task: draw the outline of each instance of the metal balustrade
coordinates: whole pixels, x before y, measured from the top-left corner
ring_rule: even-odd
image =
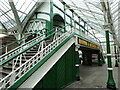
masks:
[[[1,49],[5,48],[6,51],[5,54],[1,55],[0,58],[0,62],[4,61],[5,60],[15,54],[21,51],[23,48],[24,46],[24,48],[27,47],[32,44],[36,42],[36,41],[41,39],[45,37],[45,33],[46,29],[45,29],[44,25],[41,25],[42,27],[39,26],[39,27],[34,26],[35,22],[37,22],[37,25],[41,24],[45,24],[43,22],[45,21],[41,20],[36,20],[38,21],[34,20],[36,21],[30,21],[31,23],[27,26],[30,26],[25,29],[29,29],[31,26],[35,28],[30,29],[32,30],[33,29],[38,31],[34,31],[33,34],[31,34],[25,37],[10,44],[5,46],[5,47],[1,47],[0,49],[3,50]],[[38,34],[38,36],[30,41],[29,41],[25,43],[22,44],[24,45],[19,46],[16,48],[8,52],[7,50],[9,47],[10,46],[15,44],[16,43],[21,43],[27,39],[29,37],[33,35],[36,35],[34,34]]]
[[[93,39],[86,35],[82,31],[78,29],[73,27],[74,28],[70,29],[71,26],[67,25],[62,28],[57,28],[59,27],[53,28],[56,29],[52,31],[55,31],[50,34],[51,35],[45,36],[45,34],[43,34],[35,38],[20,46],[11,51],[5,55],[0,57],[0,59],[2,59],[0,63],[1,67],[0,68],[2,69],[6,66],[10,64],[11,64],[11,71],[7,74],[9,75],[6,75],[0,79],[0,86],[1,90],[3,88],[9,88],[11,86],[18,80],[23,76],[36,65],[37,65],[37,63],[41,62],[41,60],[47,56],[52,51],[59,46],[60,42],[61,43],[68,38],[71,34],[75,34],[75,33],[87,38],[89,40],[93,40]],[[51,37],[53,38],[51,42],[48,44],[46,44],[46,41],[50,39]],[[33,55],[31,55],[28,59],[27,55],[29,52],[29,54],[33,53]],[[66,26],[66,30],[64,33],[64,29]],[[97,40],[95,43],[97,42],[98,44]]]
[[[4,54],[8,53],[8,49],[10,46],[14,46],[16,43],[19,44],[23,43],[23,41],[24,41],[29,37],[37,34],[38,35],[44,34],[46,32],[45,25],[45,21],[43,20],[30,20],[28,24],[25,29],[25,33],[23,34],[28,35],[24,37],[19,40],[17,40],[5,46],[0,47],[0,51],[5,50],[5,53]],[[4,55],[0,56],[0,57],[4,57],[2,56]],[[43,30],[44,28],[44,32]],[[41,32],[41,30],[42,30],[42,31]]]
[[[48,46],[42,47],[41,43],[45,42],[44,41],[43,39],[39,44],[41,48],[34,56],[29,59],[24,62],[26,63],[22,63],[22,58],[20,59],[19,57],[26,53],[26,52],[19,56],[11,61],[9,62],[12,62],[12,71],[8,74],[10,75],[8,75],[2,79],[1,78],[0,84],[2,84],[1,88],[4,88],[9,87],[15,83],[19,78],[20,80],[20,76],[21,77],[33,67],[45,57],[53,50],[62,42],[69,36],[70,36],[72,32],[70,31],[63,33],[59,35],[57,34],[61,31],[57,32],[54,36],[55,37],[54,39]],[[16,64],[16,62],[18,62],[17,64],[19,64],[19,68]],[[35,47],[34,45],[33,49]]]
[[[46,21],[42,20],[30,20],[28,24],[28,25],[25,30],[26,30],[26,33],[32,33],[40,30],[46,27]],[[40,33],[40,32],[39,31],[39,33]]]

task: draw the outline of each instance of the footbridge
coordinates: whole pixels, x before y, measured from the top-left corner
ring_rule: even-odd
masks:
[[[21,39],[15,41],[7,45],[0,48],[3,51],[0,57],[0,87],[1,89],[8,88],[8,89],[15,88],[35,88],[33,89],[40,88],[63,88],[73,82],[80,79],[79,70],[79,64],[80,64],[82,60],[84,64],[92,65],[92,56],[93,54],[97,56],[97,57],[96,61],[98,65],[102,65],[103,63],[102,49],[101,46],[99,39],[94,36],[95,35],[88,31],[91,27],[77,14],[64,3],[59,1],[55,2],[49,2],[39,2],[41,3],[39,7],[32,15],[29,19],[24,27],[23,32]],[[82,52],[82,59],[80,59],[79,57],[79,53],[80,49]]]

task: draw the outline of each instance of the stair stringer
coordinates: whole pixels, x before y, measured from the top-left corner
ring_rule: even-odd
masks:
[[[75,38],[73,37],[68,41],[55,53],[46,61],[43,65],[30,76],[26,81],[21,84],[18,88],[34,88],[35,86],[45,75],[53,66],[54,64],[55,66],[55,64],[62,56],[75,42]]]

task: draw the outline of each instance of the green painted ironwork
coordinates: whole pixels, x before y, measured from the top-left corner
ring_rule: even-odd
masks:
[[[3,61],[0,64],[2,66],[2,65],[5,65],[6,63],[10,62],[12,59],[16,58],[18,56],[23,53],[28,51],[29,49],[33,48],[35,46],[44,40],[51,37],[51,36],[54,35],[56,32],[59,32],[59,31],[65,28],[64,27],[66,27],[65,25],[63,28],[60,29],[60,30],[56,31],[53,32],[53,30],[50,31],[45,33],[45,34],[43,34],[43,35],[46,35],[46,34],[51,33],[51,34],[45,37],[44,39],[38,41],[38,42],[35,43],[33,45],[31,45],[25,49],[18,53],[17,53],[14,55],[6,59],[6,60]],[[22,45],[18,47],[16,49],[14,49],[14,52],[16,49],[18,49],[24,46],[24,45]],[[13,50],[10,51],[11,51],[4,55],[5,56],[12,52]],[[30,40],[29,42],[26,43],[28,43],[34,40],[34,39]],[[42,35],[38,36],[41,37]],[[0,58],[1,59],[2,57]],[[74,33],[74,34],[76,34]],[[52,33],[51,32],[52,32]]]
[[[64,4],[64,15],[65,27],[66,25],[66,4],[64,2],[63,6]],[[64,28],[64,32],[66,32],[66,28]]]
[[[19,80],[10,88],[16,88],[21,84],[33,73],[34,73],[34,71],[38,69],[43,63],[44,65],[44,61],[45,63],[49,58],[50,57],[61,47],[63,46],[61,45],[63,45],[71,38],[76,34],[74,33],[69,36],[71,37],[69,37],[62,43],[54,50],[49,54],[48,55],[47,57],[46,57],[34,67],[32,68],[34,69],[32,69],[27,73]],[[24,52],[25,52],[31,48],[36,45],[40,42],[43,40],[41,40],[37,42],[33,45],[32,45],[26,49],[21,52],[17,54],[13,57],[12,58],[12,59],[19,55]],[[78,68],[77,67],[76,74],[77,72],[76,76],[79,76]],[[68,78],[68,80],[73,80],[70,78]],[[46,38],[50,37],[50,35],[47,37]],[[8,61],[7,59],[6,64]],[[8,59],[10,59],[9,62],[11,59],[11,58]],[[70,59],[69,57],[68,61]],[[52,33],[53,34],[56,32]],[[72,52],[71,51],[71,53],[72,53]],[[70,55],[70,54],[69,53],[69,55]],[[71,58],[72,58],[72,57],[71,56]],[[4,63],[3,62],[3,64],[4,64]],[[67,81],[66,80],[66,82],[67,82]]]
[[[114,79],[113,78],[112,64],[111,60],[111,56],[107,55],[108,67],[108,75],[107,88],[111,89],[115,89],[116,88]],[[110,48],[109,34],[109,31],[107,29],[106,34],[106,44],[107,50],[107,54],[110,54],[111,53]]]
[[[26,40],[29,37],[36,34],[36,33],[39,33],[41,30],[35,32],[33,33],[20,39],[20,40],[17,40],[3,47],[0,48],[1,51],[3,49],[7,47],[9,47],[17,43],[22,43],[23,40]],[[9,54],[12,52],[18,49],[18,47],[6,53],[6,54],[4,54],[2,57],[0,57],[1,60],[3,57],[7,56]],[[22,48],[24,45],[21,46]],[[0,63],[1,66],[1,63]],[[44,28],[45,29],[45,28]],[[43,29],[42,30],[43,30]]]
[[[118,62],[117,53],[116,49],[117,51],[116,46],[115,44],[114,48],[115,56],[115,67],[119,67]]]
[[[50,30],[52,30],[53,26],[53,2],[54,1],[50,0]]]
[[[64,78],[58,78],[57,77],[57,81],[60,81],[57,84],[57,86],[53,86],[54,85],[56,81],[53,81],[54,83],[52,86],[49,81],[48,80],[49,84],[48,86],[45,86],[47,82],[46,83],[47,79],[42,79],[42,84],[45,84],[42,86],[42,85],[38,87],[50,87],[50,86],[57,87],[64,87],[62,82],[65,80],[66,82],[66,84],[64,83],[66,85],[67,85],[74,81],[76,76],[77,78],[79,75],[79,68],[77,67],[76,69],[75,64],[76,63],[78,63],[78,61],[71,60],[71,58],[75,58],[74,54],[75,55],[77,56],[78,54],[74,52],[73,51],[74,48],[72,48],[69,52],[69,54],[67,53],[68,56],[66,57],[65,55],[62,59],[63,60],[59,60],[62,61],[58,63],[61,64],[59,65],[64,64],[64,66],[67,62],[68,67],[67,67],[68,71],[67,69],[67,75],[65,75],[65,79],[62,75],[64,74],[61,74],[61,73],[66,73],[66,71],[62,72],[64,71],[58,72],[54,74],[57,75],[55,74],[60,75]],[[71,38],[75,35],[77,35],[77,34],[74,33],[69,36],[71,37],[69,37],[54,50],[50,53],[49,53],[47,57],[46,57],[34,67],[19,80],[10,88],[16,88],[20,86],[20,84],[21,84],[31,75],[33,75],[31,74],[35,72],[35,70],[36,70],[50,58],[57,50],[61,47]],[[47,26],[49,30],[47,33],[50,33],[45,39],[47,38],[56,33],[57,32],[51,33],[53,26],[53,5],[54,5],[52,1],[50,3],[50,22],[48,22]],[[5,62],[1,63],[0,64],[0,65],[4,65],[6,63],[10,61],[14,58],[23,53],[27,51],[31,48],[36,45],[40,42],[44,40],[44,39],[42,40],[41,40],[32,45],[19,53],[16,54],[12,57],[7,59]],[[52,72],[51,70],[52,73],[50,73],[51,80],[53,80],[53,78],[56,78],[54,75],[51,74],[57,70],[55,68]],[[78,22],[73,19],[73,17],[70,17],[72,21],[73,22],[77,23],[80,27],[84,28],[83,26],[78,23]],[[87,38],[80,36],[82,35],[78,35],[79,36],[77,37],[85,38],[85,39]],[[71,23],[71,27],[72,28],[75,26],[73,25],[72,24],[74,23]],[[58,71],[59,71],[62,69],[58,67],[57,66]],[[68,77],[71,73],[72,75],[72,77]],[[65,14],[65,16],[69,16],[68,15],[63,11]],[[65,61],[64,63],[64,59],[68,60],[70,61]],[[69,56],[72,52],[73,54],[69,57]],[[75,67],[70,69],[69,67]],[[65,67],[61,67],[64,68],[66,69],[66,65]],[[66,27],[65,25],[64,29]],[[91,40],[87,39],[88,40],[90,41]],[[78,58],[75,59],[78,60]],[[65,22],[67,23],[66,20]]]
[[[65,40],[57,47],[52,51],[50,51],[52,52],[48,54],[47,57],[44,58],[36,65],[30,70],[22,77],[12,86],[9,88],[18,88],[27,78],[31,75],[39,68],[41,67],[39,66],[42,66],[52,55],[64,45],[67,41],[73,37],[75,33],[72,34]],[[37,45],[36,44],[36,42],[35,44],[30,47]],[[39,40],[37,43],[40,42]]]
[[[77,54],[76,56],[75,45],[74,43],[66,52],[58,61],[51,69],[44,77],[35,87],[33,90],[39,89],[50,88],[50,89],[52,88],[56,89],[54,88],[58,89],[56,88],[63,88],[70,84],[76,80],[76,73],[77,75],[76,70],[77,70],[75,66],[76,62],[76,61],[75,57],[79,57],[78,56]],[[72,55],[69,55],[70,54]]]

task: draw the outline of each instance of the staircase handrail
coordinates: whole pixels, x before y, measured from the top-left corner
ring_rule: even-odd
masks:
[[[0,47],[0,51],[2,51],[2,49],[8,48],[10,46],[14,45],[16,43],[20,44],[18,43],[22,42],[22,40],[26,39],[31,36],[36,34],[37,33],[41,32],[41,30],[37,30],[39,31],[36,31],[32,33],[29,34],[31,35],[28,35],[20,39],[6,45],[2,47]],[[47,30],[47,29],[46,28],[46,30]]]
[[[37,38],[42,37],[42,36],[50,33],[51,31],[52,33],[43,39],[39,41],[38,42],[37,44],[37,42],[29,47],[28,47],[25,49],[12,56],[9,57],[5,60],[1,62],[0,61],[0,66],[5,64],[13,59],[19,55],[27,51],[31,48],[38,44],[39,43],[51,36],[57,32],[58,32],[68,26],[68,25],[65,26],[60,29],[60,30],[53,32],[53,30],[49,31],[48,32],[37,37],[29,41],[22,45],[21,45],[14,49],[5,54],[1,57],[0,58],[1,59],[9,54],[10,54],[16,50],[20,49],[21,47],[25,47],[24,46]],[[43,28],[42,30],[44,30]]]

